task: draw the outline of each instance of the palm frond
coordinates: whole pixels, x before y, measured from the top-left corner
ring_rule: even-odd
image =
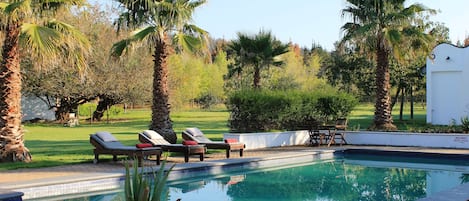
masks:
[[[24,17],[25,16],[29,15],[32,11],[31,5],[31,1],[30,0],[26,0],[24,1],[16,1],[5,6],[4,11],[6,14],[7,19],[8,17],[8,21],[13,21],[22,20]]]
[[[157,33],[157,27],[153,26],[147,26],[147,27],[133,31],[130,36],[129,39],[131,39],[132,43],[134,41],[141,41],[156,33]]]
[[[174,39],[173,40],[177,43],[179,47],[181,47],[185,50],[190,52],[194,52],[201,47],[202,42],[199,38],[189,35],[181,33],[174,35]]]
[[[77,29],[71,25],[64,22],[53,19],[48,21],[45,26],[55,30],[59,33],[60,38],[57,44],[56,43],[56,48],[61,48],[62,51],[61,54],[64,55],[63,59],[70,63],[74,63],[80,71],[84,71],[87,67],[86,59],[88,54],[89,55],[91,51],[91,45],[87,37],[81,32]]]
[[[22,27],[22,34],[21,36],[26,45],[39,55],[45,58],[54,55],[58,53],[58,49],[55,48],[55,44],[59,43],[60,39],[59,33],[54,29],[53,29],[35,24],[24,23]]]
[[[126,51],[128,47],[131,43],[130,39],[125,39],[120,41],[119,41],[113,44],[112,48],[111,49],[111,55],[115,57],[118,57],[122,55]]]

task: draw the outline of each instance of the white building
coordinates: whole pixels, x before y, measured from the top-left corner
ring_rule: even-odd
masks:
[[[469,116],[469,48],[461,48],[448,44],[440,44],[434,48],[427,60],[426,70],[427,80],[427,122],[436,125],[448,125],[454,122],[459,125],[462,117]]]

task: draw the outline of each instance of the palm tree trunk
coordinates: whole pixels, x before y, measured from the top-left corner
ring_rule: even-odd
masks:
[[[6,34],[4,42],[2,56],[3,60],[0,67],[0,115],[0,162],[13,162],[18,161],[31,162],[31,156],[28,149],[24,146],[24,132],[21,123],[22,116],[21,111],[21,77],[20,70],[19,45],[20,23],[10,23],[6,28]]]
[[[389,63],[387,50],[383,48],[383,44],[378,44],[377,57],[376,83],[377,88],[376,91],[376,96],[374,122],[370,129],[375,130],[395,130],[397,129],[393,122],[391,112],[390,82]]]
[[[172,143],[176,143],[177,138],[176,134],[173,130],[172,126],[172,122],[170,118],[170,109],[168,87],[168,66],[167,62],[168,52],[168,48],[166,41],[162,39],[157,41],[154,55],[154,72],[153,79],[152,120],[150,127],[151,130],[154,130],[163,136],[168,142]]]

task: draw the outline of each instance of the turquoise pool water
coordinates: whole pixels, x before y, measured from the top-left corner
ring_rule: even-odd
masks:
[[[324,161],[314,164],[275,170],[267,170],[212,179],[207,179],[179,185],[171,185],[170,192],[172,198],[180,198],[184,200],[222,200],[245,201],[256,200],[260,201],[275,200],[380,200],[415,200],[426,197],[427,195],[451,188],[469,181],[469,172],[461,172],[435,169],[433,165],[428,169],[420,169],[393,167],[379,167],[383,165],[392,166],[392,164],[375,164],[375,166],[368,161],[360,161],[347,159],[329,161]]]
[[[390,157],[363,155],[352,155],[354,156],[339,157],[333,160],[324,160],[313,163],[244,172],[238,172],[207,178],[197,178],[189,180],[169,182],[169,188],[170,200],[180,199],[183,201],[206,200],[221,201],[270,201],[275,200],[284,201],[341,200],[416,200],[438,192],[452,188],[469,181],[469,164],[464,161],[452,161],[440,159],[422,159],[403,157]],[[122,193],[113,193],[111,194],[85,197],[81,200],[122,200]]]

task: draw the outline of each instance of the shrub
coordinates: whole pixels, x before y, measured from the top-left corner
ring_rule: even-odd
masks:
[[[227,101],[227,107],[230,112],[229,127],[232,132],[253,132],[275,130],[292,130],[307,129],[322,122],[340,117],[346,117],[358,102],[354,97],[348,94],[330,90],[318,92],[290,91],[246,90],[231,93]]]

